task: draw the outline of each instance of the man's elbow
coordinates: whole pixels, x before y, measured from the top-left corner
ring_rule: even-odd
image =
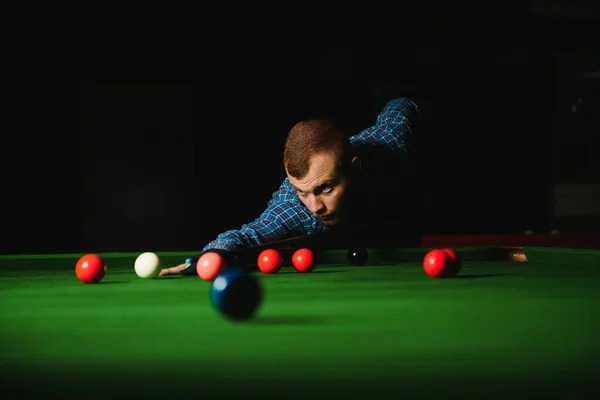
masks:
[[[385,110],[393,110],[398,111],[408,117],[416,117],[420,111],[419,106],[416,101],[406,97],[400,97],[389,101],[385,106]]]

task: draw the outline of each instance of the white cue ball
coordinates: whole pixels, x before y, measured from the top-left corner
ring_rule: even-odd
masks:
[[[138,276],[145,279],[152,279],[156,277],[160,271],[160,259],[155,253],[151,252],[146,252],[141,254],[136,258],[134,266],[135,271]]]

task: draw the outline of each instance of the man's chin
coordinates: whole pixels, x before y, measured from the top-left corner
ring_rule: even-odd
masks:
[[[334,226],[338,224],[339,222],[340,221],[336,218],[328,218],[326,219],[319,219],[324,225],[329,226]]]

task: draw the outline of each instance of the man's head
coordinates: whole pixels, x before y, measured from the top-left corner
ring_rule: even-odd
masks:
[[[287,137],[285,144],[283,161],[287,176],[291,184],[296,190],[300,199],[313,215],[327,225],[334,225],[340,222],[343,214],[347,191],[351,178],[352,171],[359,165],[358,158],[354,157],[347,137],[343,131],[330,121],[319,119],[313,119],[298,123],[292,128]]]

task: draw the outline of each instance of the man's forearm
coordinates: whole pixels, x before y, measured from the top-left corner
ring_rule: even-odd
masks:
[[[322,228],[304,207],[291,201],[275,201],[270,203],[269,207],[254,222],[243,225],[239,230],[229,230],[218,235],[216,239],[205,245],[203,251],[210,249],[219,249],[231,251],[249,247],[256,247],[268,243],[284,239],[293,236],[304,235],[320,231]]]
[[[232,251],[241,248],[261,245],[262,243],[258,235],[255,231],[231,230],[219,234],[216,239],[210,242],[204,246],[203,251],[210,249],[219,249],[228,251]]]

